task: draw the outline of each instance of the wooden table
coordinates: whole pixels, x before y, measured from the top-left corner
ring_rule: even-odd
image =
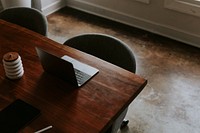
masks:
[[[18,52],[22,59],[25,73],[21,79],[17,80],[9,80],[5,75],[2,60],[0,64],[0,109],[2,109],[15,100],[19,98],[27,102],[41,110],[41,115],[21,131],[29,133],[45,127],[51,125],[54,127],[47,132],[56,133],[94,133],[105,132],[122,111],[127,107],[142,90],[145,86],[147,82],[146,80],[136,75],[118,67],[95,57],[69,47],[60,44],[51,40],[46,37],[16,25],[0,20],[0,58],[2,59],[4,54],[11,51]],[[76,88],[69,84],[44,72],[38,58],[35,50],[35,46],[40,47],[58,56],[67,55],[99,69],[99,73],[83,86],[80,88]]]

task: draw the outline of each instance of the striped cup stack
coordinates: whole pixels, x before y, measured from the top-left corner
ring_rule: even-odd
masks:
[[[22,77],[24,73],[24,71],[21,58],[17,52],[10,52],[6,53],[3,57],[3,62],[4,68],[6,75],[9,79],[18,79]]]

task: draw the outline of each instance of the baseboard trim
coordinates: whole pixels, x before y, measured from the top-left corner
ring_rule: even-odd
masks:
[[[45,16],[46,14],[46,16],[66,6],[66,1],[64,0],[59,0],[61,1],[57,1],[51,4],[46,6],[41,9]]]
[[[68,0],[67,5],[67,6],[92,14],[99,16],[116,21],[122,23],[135,27],[157,34],[185,43],[200,48],[200,43],[199,45],[200,39],[200,35],[192,34],[181,30],[174,27],[171,27],[167,25],[163,25],[158,23],[147,20],[133,16],[128,15],[118,11],[113,10],[97,5],[89,3],[84,1],[72,0]]]

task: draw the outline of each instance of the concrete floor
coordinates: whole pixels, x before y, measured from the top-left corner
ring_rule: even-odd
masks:
[[[92,32],[105,33],[117,37],[129,45],[132,49],[135,55],[137,63],[137,69],[136,73],[144,78],[148,79],[148,84],[135,100],[130,105],[127,117],[130,121],[128,127],[118,132],[121,133],[200,133],[200,49],[163,37],[141,30],[120,24],[97,17],[76,11],[68,8],[65,8],[48,16],[49,28],[49,37],[58,42],[62,43],[67,39],[77,34]]]

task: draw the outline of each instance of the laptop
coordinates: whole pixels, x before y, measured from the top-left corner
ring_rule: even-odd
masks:
[[[36,47],[36,51],[38,55],[41,62],[43,68],[46,72],[51,74],[62,79],[63,80],[71,83],[79,87],[86,83],[89,80],[95,75],[99,72],[99,70],[93,67],[83,63],[66,55],[65,55],[62,57],[61,58],[49,53],[46,51],[40,48]]]

